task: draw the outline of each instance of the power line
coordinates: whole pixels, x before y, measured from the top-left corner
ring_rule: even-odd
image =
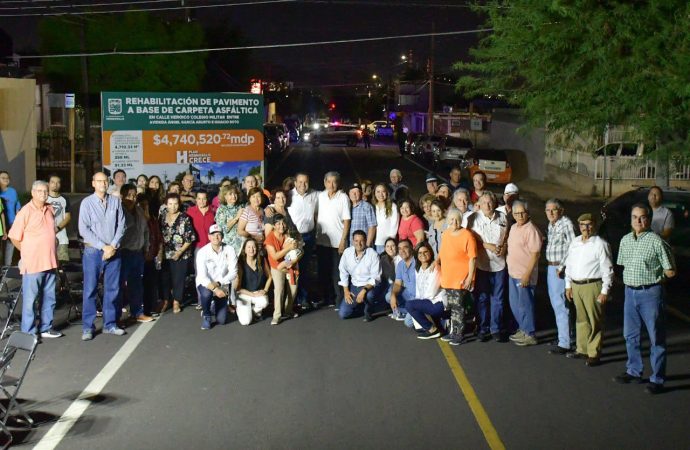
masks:
[[[84,15],[120,13],[163,11],[195,9],[241,6],[251,6],[264,4],[287,3],[297,3],[298,0],[253,0],[251,1],[232,3],[205,5],[193,5],[173,7],[153,8],[126,9],[114,10],[84,11],[49,12],[41,13],[11,14],[0,14],[0,17],[30,17],[53,16]]]
[[[72,4],[57,5],[23,6],[0,7],[0,10],[16,10],[45,9],[67,8],[86,7],[118,6],[149,3],[176,3],[180,0],[143,0],[138,2],[128,1],[124,1],[105,3]],[[49,0],[53,2],[58,0]]]
[[[379,41],[415,38],[435,36],[439,37],[466,34],[471,34],[494,31],[492,28],[483,28],[470,30],[444,32],[411,34],[365,38],[293,43],[283,44],[270,44],[247,46],[225,47],[194,49],[168,50],[130,51],[125,51],[115,50],[108,52],[74,53],[39,55],[21,55],[13,58],[17,59],[52,58],[84,57],[101,56],[132,55],[150,55],[173,54],[187,54],[209,52],[264,49],[315,46],[336,44]]]

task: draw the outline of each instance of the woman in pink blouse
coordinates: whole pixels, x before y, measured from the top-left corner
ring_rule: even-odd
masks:
[[[261,188],[256,187],[249,190],[248,195],[248,204],[243,211],[238,222],[237,229],[238,234],[245,238],[253,237],[260,245],[264,240],[264,212],[261,206],[263,192]]]
[[[398,229],[398,238],[400,242],[404,239],[409,239],[412,243],[413,247],[416,247],[418,243],[426,239],[423,222],[415,213],[414,203],[408,200],[403,200],[400,204],[400,210],[401,216]]]

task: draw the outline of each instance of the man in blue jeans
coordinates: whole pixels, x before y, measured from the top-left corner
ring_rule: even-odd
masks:
[[[643,364],[641,354],[641,333],[643,323],[648,332],[650,344],[650,360],[652,372],[645,390],[652,395],[662,393],[665,379],[666,359],[664,304],[664,295],[661,283],[665,278],[675,277],[675,263],[669,246],[663,239],[650,230],[651,222],[651,212],[646,204],[638,203],[631,208],[631,225],[634,230],[621,239],[617,263],[624,267],[623,276],[625,287],[624,322],[623,330],[628,358],[626,365],[626,372],[613,379],[620,384],[642,383]]]
[[[99,276],[103,274],[104,295],[103,300],[103,333],[121,336],[126,332],[117,326],[118,310],[120,306],[118,301],[120,280],[121,260],[118,250],[125,230],[125,222],[124,213],[120,199],[107,194],[108,178],[103,172],[93,174],[92,183],[95,192],[81,201],[79,217],[79,232],[84,241],[83,266],[84,279],[82,320],[83,326],[82,341],[92,340],[95,330],[94,323],[96,316],[96,299]]]
[[[416,291],[416,265],[411,240],[404,239],[398,243],[398,254],[403,259],[397,263],[395,279],[391,293],[390,300],[390,304],[393,311],[391,318],[400,321],[405,321],[406,326],[413,327],[412,317],[407,317],[407,311],[405,307],[406,301],[415,299]]]
[[[352,236],[352,245],[344,251],[339,263],[340,285],[343,289],[344,297],[338,312],[341,319],[346,319],[352,317],[361,311],[363,304],[364,322],[371,322],[374,305],[374,287],[379,283],[381,272],[378,254],[371,248],[366,246],[367,234],[362,230],[356,230]]]
[[[48,195],[48,184],[44,181],[34,181],[31,192],[32,200],[18,212],[9,233],[9,237],[14,245],[21,252],[20,271],[23,276],[22,280],[23,302],[21,330],[26,333],[36,334],[36,323],[34,309],[37,301],[40,305],[40,335],[44,338],[57,338],[63,335],[52,329],[54,307],[56,302],[55,293],[55,270],[57,266],[56,243],[56,233],[53,206],[47,203]]]

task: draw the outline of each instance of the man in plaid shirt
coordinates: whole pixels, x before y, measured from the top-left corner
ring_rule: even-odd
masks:
[[[549,352],[556,355],[566,355],[570,350],[571,343],[570,332],[570,316],[565,293],[565,281],[563,276],[564,270],[561,263],[565,260],[570,243],[575,237],[573,222],[564,214],[564,209],[560,201],[556,199],[551,199],[546,202],[545,212],[548,220],[546,253],[547,265],[547,286],[552,307],[554,311],[558,335],[558,343]]]
[[[375,211],[373,207],[369,202],[363,201],[362,196],[362,190],[360,184],[355,183],[350,186],[348,191],[348,195],[352,205],[350,233],[349,240],[352,245],[354,231],[360,230],[366,233],[366,248],[374,247],[377,227],[377,221]]]
[[[648,206],[639,202],[631,208],[631,225],[634,230],[621,239],[617,263],[624,267],[623,276],[625,287],[624,320],[624,335],[628,357],[626,365],[626,372],[613,379],[620,384],[641,383],[643,367],[640,342],[643,322],[648,332],[650,344],[650,360],[652,372],[645,390],[652,395],[663,392],[666,363],[666,351],[663,289],[661,282],[666,278],[675,277],[675,263],[670,248],[667,243],[650,229],[652,216]]]

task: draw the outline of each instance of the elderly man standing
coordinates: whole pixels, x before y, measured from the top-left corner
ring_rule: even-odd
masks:
[[[202,330],[210,330],[213,317],[213,310],[210,303],[215,300],[215,318],[218,324],[222,325],[226,324],[227,310],[227,304],[231,285],[237,276],[237,256],[232,246],[223,243],[222,239],[223,235],[218,225],[214,224],[209,227],[207,237],[208,243],[197,252],[195,261],[196,267],[196,283],[202,307]]]
[[[99,276],[103,274],[104,295],[103,300],[103,333],[121,336],[126,332],[116,325],[117,317],[121,263],[121,258],[118,251],[125,231],[125,220],[123,208],[120,199],[107,194],[108,178],[104,173],[98,172],[91,177],[94,193],[83,200],[80,205],[79,222],[79,232],[84,241],[83,266],[84,279],[83,286],[83,327],[82,340],[87,341],[93,339],[96,314],[96,299]]]
[[[181,206],[180,210],[185,213],[187,209],[195,204],[195,194],[193,190],[194,184],[194,176],[188,173],[183,176],[181,181],[182,189],[180,193]]]
[[[639,203],[632,207],[631,216],[631,224],[633,231],[621,239],[617,263],[624,267],[623,276],[625,287],[624,320],[624,333],[628,358],[625,373],[615,377],[615,381],[622,384],[641,383],[642,379],[643,365],[641,354],[641,334],[643,323],[647,331],[650,343],[650,359],[652,372],[645,390],[651,394],[662,393],[665,379],[666,357],[664,298],[662,283],[665,278],[675,277],[675,263],[669,246],[662,238],[650,230],[651,212],[646,205]]]
[[[373,247],[375,241],[377,229],[377,223],[376,214],[371,203],[363,201],[361,184],[355,183],[349,187],[348,195],[352,205],[351,216],[351,232],[349,238],[351,244],[352,242],[354,231],[361,230],[367,234],[366,243],[366,247]]]
[[[325,190],[318,194],[317,231],[316,236],[317,248],[318,270],[320,285],[323,290],[323,303],[328,305],[332,301],[337,309],[340,305],[343,295],[340,285],[339,265],[340,259],[347,246],[351,220],[350,203],[347,195],[339,190],[340,174],[334,171],[325,173],[324,180]],[[320,306],[319,302],[313,306]]]
[[[339,309],[339,318],[344,319],[352,317],[360,311],[360,307],[364,303],[364,322],[371,322],[374,305],[374,287],[380,282],[381,272],[379,256],[374,249],[366,246],[366,232],[357,229],[353,234],[352,245],[345,250],[339,264],[340,284],[344,291],[344,300]]]
[[[302,238],[304,255],[298,262],[300,275],[298,279],[298,290],[296,303],[304,307],[309,307],[307,286],[308,281],[312,278],[309,269],[309,264],[314,254],[315,246],[315,230],[316,214],[318,199],[318,193],[309,188],[309,176],[305,173],[300,172],[295,175],[295,186],[290,192],[290,206],[286,207],[291,218]]]
[[[514,223],[512,216],[512,205],[515,200],[519,197],[519,189],[517,185],[513,183],[508,183],[504,189],[503,200],[504,204],[495,208],[499,211],[505,214],[507,218],[510,226]]]
[[[594,234],[595,223],[592,215],[588,213],[578,217],[578,224],[582,235],[571,241],[567,255],[563,262],[565,266],[565,294],[567,299],[575,304],[576,314],[576,352],[567,352],[566,356],[570,358],[586,358],[585,364],[591,367],[599,365],[602,343],[604,316],[604,305],[607,301],[613,278],[613,267],[610,248],[607,242]]]
[[[395,169],[391,169],[389,176],[390,182],[389,186],[392,200],[395,201],[401,200],[396,197],[396,195],[398,190],[403,188],[407,189],[406,185],[402,184],[402,178],[403,180],[402,174],[400,170],[393,168]]]
[[[143,211],[136,203],[137,195],[136,185],[126,183],[121,189],[120,196],[123,206],[125,221],[125,232],[121,241],[121,256],[122,260],[120,278],[120,284],[121,306],[126,303],[121,300],[125,298],[130,307],[130,317],[139,322],[150,322],[154,318],[144,314],[143,282],[144,270],[144,256],[149,246],[149,231],[148,222]],[[117,307],[118,316],[119,318],[121,310]]]
[[[505,342],[505,330],[503,320],[503,316],[506,282],[506,264],[505,260],[508,225],[506,215],[496,209],[496,200],[493,192],[485,191],[479,199],[480,211],[472,215],[469,220],[469,228],[474,232],[477,243],[477,268],[474,294],[476,299],[479,324],[478,340],[485,342],[493,337],[496,342]]]
[[[550,199],[546,202],[545,213],[548,220],[546,254],[547,266],[547,284],[550,300],[555,316],[558,335],[558,342],[549,352],[556,355],[563,355],[570,351],[571,342],[570,335],[570,314],[565,296],[565,282],[563,278],[562,267],[571,242],[575,237],[573,222],[564,214],[564,209],[560,201],[556,199]]]
[[[425,180],[426,185],[427,193],[434,195],[436,194],[439,185],[437,176],[431,172],[427,172]]]
[[[48,193],[48,183],[39,180],[33,183],[31,191],[32,199],[17,214],[8,235],[16,249],[21,253],[20,270],[22,277],[23,306],[22,311],[21,331],[32,334],[37,334],[34,311],[37,301],[40,306],[40,336],[44,338],[57,338],[63,335],[52,329],[54,311],[56,300],[55,294],[57,261],[55,240],[56,236],[53,207],[47,203]]]
[[[507,262],[509,278],[509,301],[512,312],[518,324],[519,328],[517,332],[509,337],[511,341],[520,346],[529,346],[537,344],[535,333],[535,290],[538,273],[538,262],[542,246],[542,235],[538,228],[531,222],[527,202],[517,199],[513,204],[512,213],[516,222],[511,228],[507,242]]]

